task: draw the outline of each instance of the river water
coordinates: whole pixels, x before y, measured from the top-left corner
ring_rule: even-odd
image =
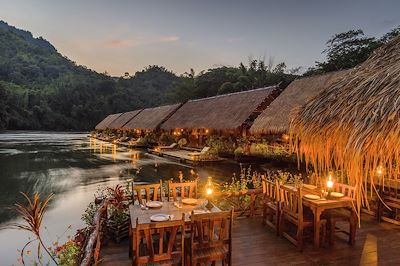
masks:
[[[88,138],[86,133],[59,133],[45,132],[7,131],[0,134],[0,266],[18,264],[17,260],[19,256],[17,249],[21,249],[32,235],[28,232],[8,228],[8,224],[21,222],[21,218],[9,208],[16,202],[24,202],[20,192],[25,192],[31,195],[35,192],[39,192],[43,195],[55,193],[43,220],[42,234],[49,245],[56,241],[62,242],[66,240],[68,235],[74,235],[77,228],[82,228],[84,224],[80,218],[89,202],[94,199],[94,195],[99,188],[111,187],[121,183],[125,183],[135,177],[135,182],[157,182],[160,178],[165,180],[178,177],[180,170],[188,180],[198,175],[201,181],[211,176],[218,181],[229,180],[233,173],[239,173],[241,167],[236,163],[225,161],[206,166],[198,167],[178,163],[172,160],[152,155],[140,150],[135,150],[124,148],[117,148],[113,145]],[[30,264],[29,255],[26,264]],[[37,246],[33,244],[32,251]]]

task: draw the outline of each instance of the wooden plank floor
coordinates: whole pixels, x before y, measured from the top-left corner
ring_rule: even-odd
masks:
[[[247,218],[235,220],[233,236],[233,265],[237,266],[254,265],[354,265],[382,265],[386,266],[393,265],[400,265],[400,226],[398,226],[383,222],[378,225],[370,216],[364,215],[362,221],[362,226],[357,232],[355,247],[347,244],[347,236],[338,234],[334,248],[325,247],[315,250],[310,241],[307,241],[303,252],[297,251],[295,247],[285,239],[276,235],[272,230],[266,227],[262,226],[260,218]],[[128,243],[125,242],[119,245],[111,243],[103,247],[102,251],[103,265],[132,265],[128,257]]]

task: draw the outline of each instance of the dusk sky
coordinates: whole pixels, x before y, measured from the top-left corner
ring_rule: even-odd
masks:
[[[80,64],[100,72],[106,71],[115,76],[121,76],[126,71],[132,74],[148,65],[161,65],[179,74],[194,68],[196,72],[220,65],[237,66],[241,61],[247,63],[249,57],[273,59],[275,64],[285,61],[289,68],[302,66],[304,70],[316,61],[324,59],[323,51],[327,40],[335,33],[361,28],[367,35],[379,37],[390,29],[400,25],[400,1],[324,1],[320,0],[296,1],[234,1],[182,0],[136,1],[70,0],[66,1],[44,0],[39,1],[25,0],[0,0],[0,19],[16,27],[31,31],[35,37],[42,36],[53,44],[61,54]]]

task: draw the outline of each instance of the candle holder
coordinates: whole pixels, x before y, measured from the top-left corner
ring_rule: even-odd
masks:
[[[209,210],[211,210],[214,206],[211,201],[212,195],[214,190],[214,186],[212,182],[212,177],[210,176],[209,175],[208,180],[205,189],[206,194],[207,204],[205,207]]]
[[[327,190],[328,194],[327,195],[327,199],[331,199],[332,198],[331,195],[332,190],[334,185],[334,183],[332,179],[332,175],[330,174],[327,181],[326,186],[327,186]]]

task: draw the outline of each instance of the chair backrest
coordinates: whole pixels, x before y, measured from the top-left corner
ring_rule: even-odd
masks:
[[[178,197],[185,198],[197,198],[197,180],[190,182],[175,183],[170,180],[168,182],[168,197],[169,201],[171,198],[175,201],[176,201]]]
[[[304,221],[303,220],[303,216],[302,195],[301,188],[295,189],[284,186],[280,186],[279,188],[280,194],[279,198],[280,200],[282,212],[284,212],[289,215],[293,218],[298,220],[300,222]]]
[[[353,186],[348,185],[340,183],[334,183],[333,189],[335,192],[339,192],[343,194],[348,197],[353,198],[355,198],[355,194],[356,188]]]
[[[200,214],[195,215],[192,211],[191,218],[191,247],[192,257],[195,249],[212,248],[224,246],[228,246],[230,256],[232,252],[232,236],[233,214],[233,210],[230,211],[212,213]]]
[[[200,153],[202,154],[207,153],[210,149],[210,147],[206,146],[204,147],[203,148]]]
[[[137,218],[136,225],[136,235],[134,244],[135,256],[135,262],[137,266],[142,264],[147,265],[156,262],[179,259],[183,266],[184,256],[184,227],[185,225],[184,214],[182,214],[182,220],[161,222],[155,223],[141,224],[140,225]]]
[[[161,179],[159,183],[152,184],[138,185],[132,184],[133,202],[134,204],[136,200],[137,200],[139,204],[142,203],[142,200],[145,199],[148,201],[157,201],[162,200],[162,182]]]
[[[279,188],[279,184],[277,180],[273,181],[267,180],[264,178],[263,177],[262,182],[263,192],[266,199],[273,202],[278,202],[279,200],[279,192],[278,194]]]
[[[392,199],[400,199],[400,181],[396,179],[392,178],[385,178],[384,181],[384,186],[381,186],[381,192],[384,197],[388,197]]]

